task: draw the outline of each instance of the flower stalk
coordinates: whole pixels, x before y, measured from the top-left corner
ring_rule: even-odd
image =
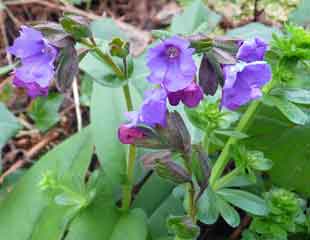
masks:
[[[123,200],[122,207],[125,211],[129,209],[131,204],[132,194],[133,178],[134,174],[134,170],[136,155],[136,146],[132,144],[128,146],[130,147],[129,148],[127,160],[127,180],[123,187]],[[125,99],[128,112],[133,110],[133,106],[131,98],[130,91],[128,84],[127,84],[123,86],[123,92]]]

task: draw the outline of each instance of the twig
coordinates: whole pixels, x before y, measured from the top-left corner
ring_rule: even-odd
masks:
[[[0,93],[4,87],[11,79],[11,77],[7,77],[7,78],[3,80],[0,84]]]
[[[35,130],[35,127],[24,119],[24,114],[21,114],[22,116],[18,118],[18,119],[22,126],[23,125],[26,129],[31,130]]]
[[[21,160],[16,161],[13,165],[0,176],[0,184],[2,184],[5,178],[6,177],[15,171],[23,166],[26,162],[24,159],[19,159]]]
[[[0,184],[2,184],[5,178],[6,177],[15,171],[23,166],[23,165],[28,162],[25,160],[27,160],[32,158],[42,150],[47,144],[56,139],[60,136],[60,133],[58,132],[53,131],[45,136],[41,141],[32,147],[29,151],[25,152],[25,155],[26,159],[21,159],[16,162],[7,170],[0,176]]]
[[[0,23],[1,31],[3,38],[4,46],[6,50],[9,45],[7,37],[6,30],[4,22],[5,18],[4,17],[4,13],[2,10],[0,13]],[[9,64],[12,64],[12,57],[8,51],[6,51],[6,57]]]
[[[77,125],[78,131],[81,131],[82,129],[83,124],[82,123],[82,116],[80,106],[79,94],[78,89],[77,79],[75,78],[72,85],[73,94],[75,109],[77,121]]]
[[[43,139],[35,145],[28,151],[25,153],[27,158],[30,159],[34,157],[36,155],[49,143],[57,139],[60,135],[60,133],[58,131],[52,130],[53,132],[48,133],[47,135],[43,137]]]
[[[242,232],[251,222],[251,217],[247,215],[243,218],[243,219],[242,223],[239,226],[230,236],[229,239],[231,240],[235,240],[239,239],[241,234],[242,234]]]
[[[100,18],[102,18],[101,17],[97,15],[90,12],[86,12],[75,7],[71,5],[62,5],[56,4],[43,0],[13,0],[11,1],[5,2],[5,5],[9,6],[12,5],[30,4],[34,3],[45,6],[46,7],[52,9],[57,9],[66,12],[68,12],[80,15],[81,16],[86,17],[92,20],[96,20]]]
[[[254,0],[254,9],[253,14],[255,23],[257,21],[258,21],[259,12],[258,9],[258,4],[259,0]]]

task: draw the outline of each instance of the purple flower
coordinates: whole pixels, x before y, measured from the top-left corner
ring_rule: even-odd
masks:
[[[255,39],[248,41],[243,41],[241,44],[236,56],[237,58],[238,59],[245,62],[261,61],[264,59],[265,53],[266,52],[268,48],[268,44],[266,42],[259,38],[255,38]]]
[[[34,97],[48,94],[48,88],[53,78],[54,74],[54,62],[56,58],[58,53],[57,49],[50,44],[48,42],[43,36],[42,33],[34,29],[24,26],[21,27],[20,35],[14,42],[13,46],[8,48],[8,52],[9,52],[21,60],[21,66],[15,69],[13,82],[15,86],[22,87],[26,89],[29,96]]]
[[[170,104],[174,106],[178,105],[181,100],[187,107],[188,107],[192,108],[197,106],[203,98],[203,93],[200,87],[194,82],[192,82],[189,86],[182,90],[180,90],[176,92],[170,92],[168,93],[168,97]]]
[[[129,127],[126,125],[121,125],[118,130],[118,137],[121,143],[126,144],[134,144],[137,140],[142,139],[146,136],[137,128],[133,127]]]
[[[148,51],[147,60],[147,65],[150,69],[151,73],[148,79],[150,83],[159,84],[169,92],[175,92],[183,89],[189,86],[192,82],[196,74],[196,66],[192,56],[195,50],[193,48],[189,48],[190,44],[191,43],[186,40],[176,36],[168,39],[159,44]]]
[[[132,127],[136,126],[139,124],[143,124],[147,125],[151,127],[155,127],[156,125],[160,125],[163,127],[167,126],[166,125],[166,121],[167,107],[166,103],[167,95],[164,89],[161,88],[155,89],[145,92],[145,98],[143,102],[139,112],[135,112],[135,111],[127,113],[126,112],[126,116],[130,122],[125,126]]]
[[[249,63],[238,63],[235,65],[228,65],[223,68],[224,72],[225,79],[225,83],[223,88],[221,105],[231,110],[234,110],[247,103],[252,100],[256,99],[262,96],[261,89],[271,78],[271,69],[269,65],[265,62],[261,61]]]
[[[255,38],[254,40],[242,42],[238,51],[237,56],[239,62],[234,65],[227,65],[223,67],[225,82],[224,86],[222,90],[222,100],[221,105],[229,109],[234,110],[247,103],[262,96],[261,88],[271,79],[272,74],[270,66],[264,61],[263,61],[265,53],[268,49],[268,45],[264,41],[259,38]]]

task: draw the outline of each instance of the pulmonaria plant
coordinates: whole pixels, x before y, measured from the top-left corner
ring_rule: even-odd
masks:
[[[8,52],[21,60],[21,66],[16,68],[14,72],[14,77],[13,82],[15,86],[25,88],[27,91],[28,95],[34,98],[41,95],[48,95],[48,89],[55,73],[55,68],[54,64],[58,53],[58,49],[51,45],[47,39],[42,35],[42,33],[32,28],[25,26],[21,27],[20,35],[14,42],[13,46],[8,48]]]
[[[194,48],[189,48],[190,42],[182,38],[176,36],[166,40],[149,50],[147,58],[147,65],[151,72],[147,80],[151,83],[157,84],[157,87],[151,90],[145,91],[145,98],[139,112],[131,112],[125,114],[130,123],[121,126],[118,131],[118,135],[121,142],[126,144],[135,142],[135,138],[140,139],[144,136],[137,127],[140,123],[154,128],[157,126],[166,127],[167,111],[167,99],[172,106],[175,106],[182,102],[188,107],[192,108],[197,106],[203,98],[203,93],[199,85],[196,84],[195,79],[197,68],[193,58]]]
[[[234,110],[247,103],[262,96],[261,88],[271,79],[271,69],[269,65],[264,60],[265,53],[268,48],[267,44],[259,38],[254,39],[249,41],[242,42],[236,56],[238,60],[238,63],[233,65],[225,65],[223,68],[225,83],[222,90],[222,100],[221,105],[231,110]]]

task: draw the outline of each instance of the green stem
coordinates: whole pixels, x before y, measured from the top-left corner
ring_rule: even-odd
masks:
[[[189,182],[187,188],[189,199],[189,205],[188,214],[195,223],[196,221],[196,211],[195,190],[193,182],[191,180],[190,184]],[[192,163],[191,155],[187,153],[185,154],[183,154],[184,164],[190,175],[191,176],[192,176],[192,172],[191,161]]]
[[[127,178],[125,183],[123,186],[123,198],[122,207],[126,212],[130,208],[132,197],[133,178],[136,155],[136,149],[135,145],[130,145],[129,148],[127,160]],[[90,39],[91,41],[85,40],[87,39],[82,39],[80,42],[96,53],[99,57],[102,60],[109,66],[110,66],[116,75],[120,78],[128,78],[127,67],[127,62],[126,58],[123,59],[124,71],[121,70],[114,62],[110,55],[103,52],[96,44],[95,39]],[[133,106],[130,91],[128,84],[123,86],[123,92],[126,104],[127,110],[132,112]]]
[[[130,207],[132,198],[132,190],[133,184],[134,170],[136,155],[136,149],[135,145],[130,145],[127,160],[127,180],[123,187],[123,201],[122,206],[123,210],[127,211]],[[127,109],[128,111],[132,111],[133,109],[132,99],[131,98],[129,86],[128,84],[127,84],[123,86],[123,93],[125,98]]]
[[[188,213],[194,223],[196,222],[196,208],[195,203],[196,205],[195,198],[195,191],[194,186],[192,182],[191,181],[188,185],[189,201],[189,213]]]
[[[135,145],[130,145],[129,148],[128,158],[127,165],[127,180],[123,187],[123,201],[122,206],[123,210],[127,211],[130,207],[132,198],[132,191],[133,183],[134,169],[136,154],[136,149]]]
[[[97,54],[101,60],[103,60],[114,72],[119,78],[124,78],[125,76],[122,70],[115,64],[110,55],[103,52],[95,43],[87,41],[86,39],[83,39],[79,42],[86,46]]]
[[[237,168],[233,170],[227,174],[216,181],[214,185],[213,190],[215,191],[221,188],[227,184],[228,183],[232,181],[235,177],[239,175],[241,171],[240,172],[240,168]]]
[[[229,159],[230,154],[231,146],[237,143],[239,139],[232,137],[230,137],[228,141],[226,143],[220,155],[212,169],[212,170],[209,182],[212,188],[214,188],[215,184],[215,183],[222,174],[230,158]],[[237,125],[235,130],[241,132],[245,132],[250,123],[258,108],[261,102],[259,101],[253,101],[245,112]],[[275,81],[271,81],[263,90],[264,93],[268,93],[271,90],[275,83]]]
[[[133,106],[132,102],[131,97],[129,86],[128,84],[127,84],[123,86],[123,93],[125,98],[127,109],[128,111],[132,111],[133,110]]]

